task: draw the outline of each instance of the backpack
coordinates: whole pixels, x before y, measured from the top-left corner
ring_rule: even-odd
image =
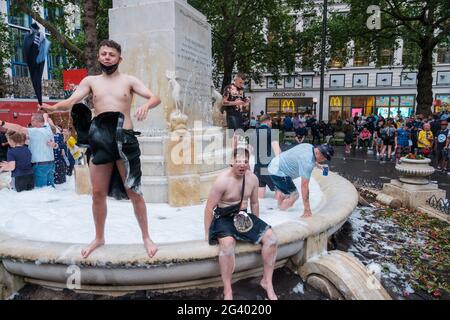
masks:
[[[387,127],[389,128],[386,128],[387,137],[389,138],[393,138],[395,135],[395,129],[391,127]]]

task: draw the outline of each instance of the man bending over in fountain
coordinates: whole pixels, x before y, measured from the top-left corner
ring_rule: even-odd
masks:
[[[243,148],[235,149],[231,168],[219,175],[210,192],[204,213],[205,238],[213,245],[219,244],[219,264],[224,287],[224,300],[233,300],[231,281],[235,266],[235,250],[236,240],[244,241],[262,245],[262,256],[264,264],[264,271],[261,285],[266,291],[269,299],[273,300],[277,299],[272,283],[272,277],[276,260],[277,250],[277,239],[270,226],[258,218],[259,212],[258,192],[259,184],[257,177],[249,170],[249,151]],[[249,198],[252,213],[246,214]]]
[[[330,161],[334,153],[333,148],[327,144],[323,144],[317,147],[305,143],[296,146],[284,152],[272,159],[269,165],[268,170],[276,191],[276,197],[278,201],[278,207],[282,210],[286,210],[293,206],[295,202],[299,199],[299,194],[293,180],[301,176],[301,192],[304,208],[303,218],[308,218],[312,217],[309,198],[309,181],[313,170],[315,166],[322,168],[320,164],[326,160]]]
[[[105,40],[100,43],[98,57],[102,72],[101,75],[85,77],[71,97],[52,106],[44,104],[39,108],[46,112],[64,111],[72,109],[73,123],[78,135],[78,144],[89,148],[90,157],[89,166],[92,185],[92,209],[94,218],[96,234],[95,240],[82,250],[82,257],[86,258],[97,248],[105,244],[104,234],[105,222],[107,214],[107,204],[106,199],[108,195],[118,199],[130,199],[141,230],[144,244],[147,253],[151,258],[155,255],[158,249],[149,236],[146,205],[140,189],[141,182],[140,153],[138,142],[134,132],[130,112],[133,95],[136,94],[147,99],[146,103],[137,109],[135,115],[138,121],[146,119],[149,110],[160,104],[160,99],[151,92],[141,81],[134,77],[119,73],[118,67],[122,60],[121,53],[121,45],[111,40]],[[78,102],[87,97],[92,92],[95,118],[91,120],[91,112],[86,106]]]

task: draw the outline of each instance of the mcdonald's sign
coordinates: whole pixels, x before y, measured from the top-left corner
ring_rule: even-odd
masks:
[[[342,107],[342,97],[340,96],[330,96],[330,107],[340,107],[338,108]]]
[[[281,108],[282,112],[286,112],[286,108],[288,112],[291,112],[295,113],[295,104],[294,100],[290,99],[283,99],[281,104]]]

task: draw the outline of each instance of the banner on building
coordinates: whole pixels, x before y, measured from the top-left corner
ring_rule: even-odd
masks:
[[[63,73],[63,79],[65,98],[68,98],[75,91],[77,87],[80,83],[87,75],[87,69],[82,69],[64,70]]]

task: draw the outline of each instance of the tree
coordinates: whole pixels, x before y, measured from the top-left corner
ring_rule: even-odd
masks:
[[[97,49],[99,36],[103,38],[107,35],[108,26],[107,10],[112,7],[112,0],[86,0],[82,1],[74,0],[57,0],[53,1],[33,0],[16,0],[14,3],[15,9],[27,14],[46,28],[51,36],[51,40],[59,44],[74,58],[69,60],[69,64],[73,64],[86,67],[90,75],[99,74],[99,67],[97,63]],[[66,9],[71,6],[78,7],[81,11],[81,24],[83,33],[78,34],[74,34],[72,28],[67,25],[67,17],[74,14]],[[44,4],[47,9],[61,9],[62,14],[51,21],[41,16],[37,9]]]
[[[189,0],[188,2],[205,15],[212,27],[213,37],[213,56],[215,68],[214,74],[223,74],[223,79],[221,85],[222,89],[231,82],[233,72],[238,71],[248,74],[258,82],[262,71],[271,71],[277,76],[282,68],[287,72],[295,70],[295,16],[291,15],[291,8],[287,1],[267,0],[249,0],[245,1],[233,0],[216,0],[212,1],[200,0]]]
[[[0,97],[4,97],[6,89],[5,87],[6,83],[5,81],[6,79],[6,69],[9,65],[10,60],[12,55],[12,47],[10,31],[8,27],[5,22],[5,17],[0,14]]]
[[[342,28],[349,37],[355,39],[362,39],[371,45],[371,52],[380,53],[380,49],[388,43],[392,44],[398,39],[403,39],[411,52],[419,52],[419,61],[408,61],[408,68],[418,69],[417,96],[417,114],[430,115],[433,98],[432,86],[433,60],[433,53],[439,45],[448,45],[450,41],[450,2],[441,0],[341,0],[350,6],[350,11]],[[366,23],[369,16],[366,12],[369,5],[378,5],[381,10],[381,30],[368,30]]]

